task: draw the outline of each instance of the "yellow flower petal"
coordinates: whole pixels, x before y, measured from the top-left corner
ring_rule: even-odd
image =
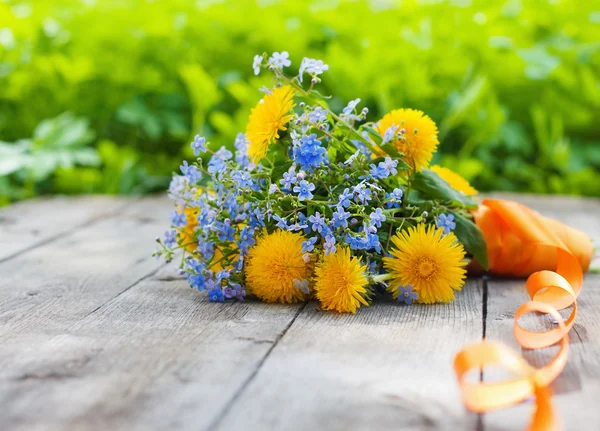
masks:
[[[302,246],[303,236],[289,231],[278,230],[270,234],[259,238],[256,245],[250,249],[247,259],[247,265],[245,271],[247,285],[251,293],[267,302],[291,303],[306,299],[304,293],[294,287],[294,280],[301,281],[308,278],[309,274],[308,265],[303,259]]]
[[[357,257],[352,257],[349,250],[345,248],[338,247],[337,252],[325,256],[322,262],[318,264],[315,271],[316,275],[315,288],[316,296],[325,310],[334,310],[340,312],[349,312],[354,313],[362,305],[369,305],[365,298],[367,293],[366,286],[369,284],[366,276],[366,266],[361,264],[361,261]]]
[[[418,303],[448,302],[454,300],[454,290],[460,290],[464,283],[466,272],[464,268],[467,264],[464,260],[465,254],[464,248],[456,239],[453,233],[443,235],[443,229],[437,229],[432,225],[421,224],[398,233],[391,238],[396,249],[391,250],[392,257],[383,258],[384,266],[392,278],[389,288],[395,299],[399,296],[398,286],[405,286],[411,283],[418,294]]]
[[[399,109],[392,111],[384,116],[379,122],[376,130],[382,135],[393,125],[398,127],[397,133],[402,131],[402,137],[394,143],[395,147],[404,154],[403,160],[412,167],[418,171],[429,166],[432,156],[436,151],[439,143],[438,138],[438,130],[435,122],[421,111],[410,109]]]
[[[437,165],[433,165],[430,169],[435,172],[443,179],[454,189],[465,194],[465,195],[470,196],[476,195],[479,192],[474,188],[472,187],[468,181],[458,174],[447,168]]]
[[[267,95],[253,108],[249,117],[249,122],[247,126],[246,135],[249,141],[248,154],[251,160],[256,164],[265,157],[269,146],[274,140],[280,138],[279,131],[283,131],[287,130],[286,125],[292,116],[290,112],[295,105],[293,100],[294,94],[294,89],[290,86],[283,86],[273,90],[272,93]]]

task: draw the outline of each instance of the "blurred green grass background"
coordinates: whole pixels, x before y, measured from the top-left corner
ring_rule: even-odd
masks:
[[[411,107],[423,110],[438,123],[442,144],[435,161],[456,170],[479,189],[600,196],[600,2],[545,0],[468,1],[318,0],[297,1],[107,0],[0,0],[0,204],[41,194],[64,193],[143,193],[164,189],[183,157],[192,158],[188,144],[196,133],[207,136],[214,147],[231,146],[237,132],[244,131],[249,111],[261,96],[257,88],[272,83],[268,75],[255,77],[250,66],[256,53],[288,50],[296,70],[303,56],[323,59],[331,68],[324,76],[321,92],[332,95],[331,108],[341,110],[349,100],[360,96],[374,121],[392,108]]]

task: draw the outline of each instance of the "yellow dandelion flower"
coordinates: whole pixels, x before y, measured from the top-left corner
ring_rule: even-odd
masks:
[[[472,196],[477,194],[479,192],[474,188],[472,187],[468,181],[458,174],[447,168],[437,165],[433,165],[430,169],[435,172],[443,179],[454,189],[468,196]]]
[[[358,258],[351,256],[350,251],[345,248],[338,247],[338,250],[334,253],[324,256],[323,261],[316,265],[316,279],[314,289],[318,298],[324,310],[334,310],[338,312],[349,312],[354,313],[362,304],[366,306],[369,305],[365,298],[368,282],[366,274],[366,266],[361,264],[361,262]]]
[[[276,139],[280,139],[279,132],[287,130],[286,125],[292,116],[290,112],[295,105],[293,100],[294,94],[294,89],[290,86],[283,86],[273,90],[272,93],[267,95],[253,108],[249,117],[249,122],[247,126],[246,135],[249,141],[248,154],[252,161],[257,163],[266,155],[269,145]]]
[[[449,302],[454,299],[454,290],[460,290],[465,281],[465,252],[462,244],[458,243],[453,233],[443,235],[443,229],[437,229],[432,225],[420,224],[416,227],[412,227],[393,236],[392,241],[396,248],[390,252],[393,257],[385,257],[383,260],[385,268],[392,277],[390,291],[396,299],[399,293],[398,286],[412,285],[418,294],[419,303]]]
[[[425,115],[422,111],[410,109],[398,109],[390,112],[383,117],[375,129],[382,135],[393,125],[398,127],[397,133],[400,132],[402,136],[394,144],[397,149],[404,154],[404,161],[418,171],[429,166],[432,156],[435,152],[439,143],[437,126],[429,116]]]
[[[303,236],[289,231],[278,230],[257,240],[256,245],[249,250],[245,272],[247,285],[250,291],[262,300],[269,302],[291,303],[305,299],[305,294],[294,286],[294,280],[308,280],[309,272],[307,264],[303,258],[302,248]]]

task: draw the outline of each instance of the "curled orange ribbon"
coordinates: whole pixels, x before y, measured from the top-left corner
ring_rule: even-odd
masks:
[[[514,336],[521,346],[528,349],[536,349],[559,344],[558,352],[546,366],[538,369],[531,366],[516,352],[502,344],[485,340],[468,346],[456,355],[454,365],[464,403],[470,410],[481,413],[514,405],[532,396],[536,398],[536,410],[529,428],[536,431],[561,429],[552,406],[550,385],[562,371],[567,362],[569,343],[568,333],[573,326],[577,313],[576,299],[581,290],[583,282],[583,271],[589,267],[592,254],[591,242],[586,235],[561,223],[547,218],[524,206],[512,201],[485,199],[473,217],[482,231],[487,242],[490,271],[499,275],[528,276],[526,287],[531,300],[520,306],[515,313]],[[498,382],[470,382],[466,380],[467,373],[473,369],[480,371],[487,365],[497,365],[517,376],[510,380]],[[518,322],[520,317],[533,312],[548,314],[556,319],[558,327],[545,332],[535,332],[522,328]],[[570,316],[565,321],[557,311],[573,305]]]

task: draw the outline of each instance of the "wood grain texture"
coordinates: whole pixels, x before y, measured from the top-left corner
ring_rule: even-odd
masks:
[[[482,293],[479,281],[469,281],[454,303],[409,307],[381,301],[352,315],[339,315],[319,310],[314,302],[307,305],[275,348],[253,380],[217,423],[216,430],[260,429],[284,430],[379,430],[476,429],[477,416],[464,412],[452,369],[453,356],[464,344],[482,339]]]
[[[302,305],[282,306],[250,302],[239,304],[212,304],[188,287],[185,281],[162,271],[135,285],[55,336],[40,340],[36,348],[14,351],[13,364],[8,370],[0,368],[1,383],[0,402],[4,410],[0,419],[1,429],[20,430],[40,429],[51,430],[199,430],[206,429],[221,413],[253,374],[301,309]]]
[[[84,197],[78,198],[57,197],[48,199],[41,198],[22,202],[0,209],[0,262],[31,248],[49,241],[103,217],[112,214],[132,202],[132,200],[112,197]]]
[[[127,430],[202,429],[215,419],[251,375],[299,311],[299,306],[280,307],[250,302],[246,304],[209,304],[174,273],[174,265],[156,272],[162,264],[151,257],[155,236],[163,232],[171,204],[165,197],[138,200],[117,214],[97,219],[68,235],[61,236],[0,263],[0,407],[0,430],[46,429],[51,430],[108,429]]]
[[[600,392],[600,275],[588,274],[585,278],[584,286],[578,301],[578,316],[573,329],[570,334],[570,349],[569,360],[565,369],[552,386],[555,393],[554,401],[561,419],[567,430],[600,430],[600,409],[595,408]],[[548,362],[556,352],[556,347],[531,351],[520,348],[513,336],[514,313],[521,304],[529,300],[524,284],[526,280],[514,280],[492,279],[487,282],[488,295],[486,323],[486,339],[499,340],[521,352],[532,365],[539,367]],[[595,240],[600,239],[600,204],[598,200],[586,200],[562,197],[512,196],[501,196],[523,203],[545,215],[562,221],[587,233]],[[484,415],[485,430],[505,430],[524,429],[529,420],[532,407],[531,403],[525,403],[510,409]],[[545,330],[552,327],[552,323],[544,316],[535,316],[527,315],[522,320],[523,327],[533,330]],[[484,380],[496,378],[493,371],[485,371]],[[570,309],[561,312],[565,317]]]
[[[164,219],[170,205],[166,197],[141,199],[118,214],[100,219],[77,231],[0,263],[0,343],[5,343],[12,339],[19,341],[23,335],[43,337],[46,333],[53,334],[85,316],[153,271],[157,270],[161,263],[150,255],[155,247],[153,239],[164,230]]]
[[[79,378],[78,370],[90,362],[101,350],[94,346],[89,349],[81,348],[80,339],[69,336],[69,328],[87,316],[93,316],[102,306],[157,270],[161,264],[149,255],[154,248],[153,239],[164,228],[164,216],[170,205],[166,198],[145,198],[125,207],[120,199],[108,206],[124,208],[112,216],[99,217],[75,230],[42,243],[0,263],[0,380],[0,429],[62,429],[63,425],[43,409],[51,407],[57,414],[76,404],[77,397],[86,395],[72,393],[72,398],[35,398],[37,394],[54,385],[62,386],[65,381],[72,380],[94,392],[94,381]],[[103,199],[96,202],[72,200],[70,206],[102,207]],[[74,212],[84,212],[75,208]]]

